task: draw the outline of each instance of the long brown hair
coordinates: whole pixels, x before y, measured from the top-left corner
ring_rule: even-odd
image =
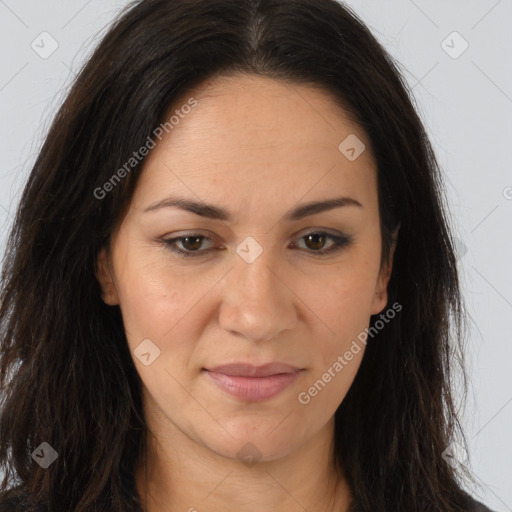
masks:
[[[464,501],[461,477],[442,455],[453,438],[466,445],[457,417],[453,391],[453,362],[459,362],[463,397],[466,387],[463,359],[465,319],[442,180],[435,156],[396,64],[352,11],[334,0],[142,0],[130,4],[112,26],[81,70],[52,124],[23,191],[10,236],[2,268],[0,304],[0,385],[2,390],[0,428],[0,465],[6,473],[0,488],[29,509],[44,505],[49,511],[141,511],[140,501],[135,491],[134,470],[140,463],[147,429],[141,407],[141,382],[129,352],[119,308],[104,305],[94,272],[96,257],[128,209],[142,165],[138,163],[101,199],[96,193],[160,125],[174,100],[209,77],[239,72],[323,87],[367,132],[377,164],[383,264],[390,250],[393,230],[401,224],[389,288],[389,304],[401,303],[403,311],[368,344],[359,372],[335,415],[335,463],[342,466],[360,510],[386,512],[431,510],[446,512],[460,510]],[[49,467],[43,468],[30,456],[44,441],[59,454]]]

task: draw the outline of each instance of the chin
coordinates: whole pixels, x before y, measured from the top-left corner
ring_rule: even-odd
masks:
[[[276,460],[284,457],[293,451],[298,443],[288,435],[280,435],[275,431],[269,435],[269,432],[273,429],[263,428],[258,432],[253,425],[251,429],[245,429],[241,427],[236,428],[232,428],[228,430],[233,437],[226,435],[212,439],[203,439],[203,442],[209,449],[222,456],[234,460],[238,460],[242,463],[250,467],[257,462],[264,462]]]

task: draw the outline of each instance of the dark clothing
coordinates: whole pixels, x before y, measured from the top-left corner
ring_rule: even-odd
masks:
[[[490,509],[478,501],[474,500],[470,495],[466,494],[466,500],[461,511],[468,512],[495,512]],[[357,505],[353,505],[349,510],[349,512],[361,512],[361,509]],[[0,512],[4,512],[1,510],[0,508]]]
[[[25,512],[26,509],[22,506],[18,500],[0,497],[0,512]],[[493,512],[483,504],[475,500],[470,496],[466,494],[466,502],[463,509],[460,511],[469,512]],[[360,512],[360,509],[356,506],[352,506],[349,512]],[[38,510],[38,512],[46,512],[46,508],[42,505]]]

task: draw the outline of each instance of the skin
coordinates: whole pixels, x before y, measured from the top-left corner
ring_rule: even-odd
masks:
[[[110,251],[101,250],[96,271],[107,304],[120,306],[130,351],[143,383],[144,412],[151,434],[148,438],[147,476],[140,465],[136,473],[137,487],[148,511],[304,511],[348,510],[350,493],[342,472],[336,475],[331,462],[335,411],[345,396],[359,368],[365,345],[308,404],[300,404],[297,396],[315,383],[369,324],[370,316],[385,310],[392,263],[382,268],[376,166],[366,134],[319,88],[244,75],[212,79],[187,94],[177,108],[193,96],[199,104],[148,154],[128,213],[112,236]],[[212,383],[202,368],[239,361],[252,361],[256,366],[271,361],[285,362],[305,369],[296,381],[278,395],[263,402],[248,402],[229,396]],[[232,221],[211,220],[173,207],[144,212],[148,206],[173,195],[221,206],[232,213]],[[283,214],[299,204],[342,196],[356,199],[363,207],[344,206],[288,223]],[[196,234],[208,237],[200,244],[181,242],[177,248],[204,251],[203,256],[184,258],[173,253],[161,239]],[[319,257],[314,251],[335,245],[335,240],[309,241],[305,235],[313,231],[352,235],[352,241],[331,254]],[[349,161],[337,147],[349,134],[355,134],[367,148],[355,161]],[[132,352],[147,338],[160,349],[160,355],[147,367]],[[249,264],[235,250],[250,235],[264,251]],[[249,442],[257,448],[260,459],[249,468],[236,454]]]

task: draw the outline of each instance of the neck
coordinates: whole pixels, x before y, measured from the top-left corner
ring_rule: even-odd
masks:
[[[153,434],[148,434],[142,462],[136,472],[136,484],[145,512],[227,512],[243,510],[247,512],[259,512],[264,509],[276,512],[287,512],[294,510],[349,512],[350,491],[343,475],[334,470],[332,451],[334,428],[334,417],[321,431],[294,452],[275,460],[259,461],[253,465],[243,464],[240,460],[227,458],[210,450],[205,446],[187,437],[175,426],[166,425],[165,435],[158,435],[158,429],[150,428]]]

